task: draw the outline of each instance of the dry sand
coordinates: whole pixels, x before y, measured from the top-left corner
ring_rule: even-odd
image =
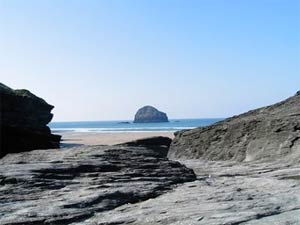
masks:
[[[118,144],[138,139],[156,136],[163,136],[167,137],[174,138],[174,133],[172,132],[126,132],[114,133],[80,132],[61,132],[63,133],[58,133],[63,136],[62,137],[62,144],[66,146],[69,145],[83,144],[88,145],[111,145]]]

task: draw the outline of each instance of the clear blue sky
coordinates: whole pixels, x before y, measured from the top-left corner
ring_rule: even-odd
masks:
[[[25,88],[42,97],[56,107],[54,111],[56,121],[99,120],[131,119],[138,108],[144,105],[153,105],[168,113],[170,118],[226,117],[281,100],[293,94],[300,89],[300,0],[94,0],[0,0],[0,82],[15,88]]]

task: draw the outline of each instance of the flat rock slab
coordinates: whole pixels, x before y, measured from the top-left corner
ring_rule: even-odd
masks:
[[[15,154],[9,154],[0,160],[0,225],[55,224],[83,223],[92,218],[98,213],[103,213],[125,204],[141,202],[158,196],[172,189],[178,184],[195,180],[194,172],[178,162],[172,161],[160,156],[155,150],[142,147],[106,146],[83,146],[74,148],[58,150],[39,150]]]
[[[154,224],[159,225],[300,225],[300,166],[291,165],[279,161],[271,163],[259,162],[246,163],[224,162],[213,162],[197,160],[185,160],[180,163],[185,163],[189,168],[193,168],[197,176],[197,181],[186,183],[169,192],[154,199],[150,199],[141,203],[129,205],[124,205],[113,210],[100,213],[82,223],[88,225],[92,224],[105,225],[125,224],[136,225],[150,225]]]

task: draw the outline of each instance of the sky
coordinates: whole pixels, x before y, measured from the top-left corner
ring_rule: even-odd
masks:
[[[103,0],[0,0],[0,82],[16,89],[27,89],[54,105],[54,121],[81,121],[133,119],[136,110],[145,105],[152,105],[167,113],[170,118],[222,118],[238,114],[254,108],[274,103],[295,94],[300,88],[300,0]]]

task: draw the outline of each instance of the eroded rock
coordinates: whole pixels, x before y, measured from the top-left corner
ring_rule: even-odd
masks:
[[[172,139],[167,137],[159,136],[155,137],[152,137],[140,139],[124,143],[120,144],[121,145],[126,146],[145,147],[150,148],[155,151],[162,157],[166,157],[168,153],[169,148],[172,141]]]
[[[0,225],[13,225],[20,224],[24,225],[35,224],[68,224],[76,222],[83,222],[98,212],[102,213],[125,204],[140,202],[160,195],[172,189],[177,184],[195,180],[194,172],[178,162],[170,161],[163,157],[155,150],[143,147],[107,146],[80,147],[58,150],[38,150],[16,154],[9,154],[0,160]]]
[[[238,225],[300,225],[300,169],[299,165],[288,164],[278,161],[270,163],[254,162],[241,163],[230,161],[205,161],[197,159],[180,161],[193,169],[197,175],[197,181],[186,183],[169,192],[154,199],[130,205],[123,205],[112,210],[95,214],[95,216],[85,221],[80,225],[89,225],[93,224],[102,225],[113,225],[117,224],[130,225]],[[73,225],[79,225],[78,222]]]
[[[175,137],[171,145],[168,156],[173,159],[191,159],[198,158],[212,160],[233,160],[237,161],[270,160],[275,160],[279,158],[286,158],[300,163],[300,96],[298,92],[296,95],[276,104],[258,109],[230,118],[207,127],[199,128],[186,131],[182,131],[175,133]]]
[[[51,112],[53,106],[48,104],[42,99],[34,95],[30,92],[26,90],[14,90],[0,83],[0,158],[9,153],[14,153],[32,150],[35,149],[42,149],[59,148],[60,136],[51,134],[50,129],[46,126],[51,120],[53,116]]]

